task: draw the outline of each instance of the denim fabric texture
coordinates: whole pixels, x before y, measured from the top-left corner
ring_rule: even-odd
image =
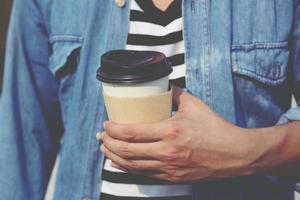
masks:
[[[15,0],[10,25],[7,46],[3,91],[0,102],[0,191],[1,199],[23,200],[39,200],[43,198],[57,153],[60,151],[60,162],[56,181],[55,200],[99,199],[101,183],[101,172],[103,157],[99,150],[99,143],[95,138],[96,133],[103,130],[102,124],[107,118],[100,85],[96,78],[96,71],[100,64],[100,56],[106,51],[125,48],[128,30],[130,1],[96,0]],[[187,91],[201,99],[226,119],[242,127],[266,127],[284,123],[294,120],[300,120],[300,107],[291,109],[291,95],[295,95],[299,107],[300,99],[300,0],[183,0],[183,8],[184,28],[183,33],[185,42],[187,71],[186,78]],[[193,184],[193,200],[292,200],[295,187],[294,179],[259,176],[249,176],[225,179]]]

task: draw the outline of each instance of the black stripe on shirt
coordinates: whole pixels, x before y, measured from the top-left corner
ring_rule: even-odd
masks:
[[[149,35],[133,34],[129,33],[128,36],[127,40],[127,44],[132,45],[154,46],[173,44],[179,42],[183,40],[182,31],[178,31],[166,35],[164,36],[155,36]]]
[[[181,18],[181,14],[176,15],[171,19],[167,20],[163,20],[163,21],[157,18],[150,17],[144,14],[143,12],[135,10],[131,10],[130,13],[130,21],[133,21],[146,22],[163,26],[166,26],[175,20],[179,18]]]
[[[170,81],[171,84],[177,86],[181,88],[186,88],[186,82],[185,77],[180,77],[182,78],[179,78],[171,80]]]
[[[191,200],[191,196],[190,195],[182,196],[177,196],[169,197],[171,196],[165,197],[132,197],[126,196],[124,197],[120,196],[116,196],[104,193],[101,193],[100,199],[103,200],[139,200],[143,199],[152,200]]]
[[[168,57],[167,60],[171,62],[173,67],[176,66],[184,64],[184,53],[180,54],[178,54]]]
[[[174,185],[176,184],[168,181],[153,178],[129,173],[115,172],[111,172],[104,169],[102,175],[102,180],[104,180],[113,183],[131,184],[150,185]]]
[[[153,1],[149,0],[136,0],[136,2],[144,12],[143,13],[144,15],[153,20],[156,20],[153,23],[161,24],[159,25],[165,26],[167,25],[176,19],[182,16],[182,12],[181,7],[182,2],[181,0],[177,0],[173,1],[165,11],[163,11],[159,9],[154,5]]]

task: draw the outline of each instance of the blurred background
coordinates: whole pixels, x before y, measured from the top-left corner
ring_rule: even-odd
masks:
[[[11,9],[12,1],[13,0],[5,0],[1,2],[0,11],[0,92],[1,94],[2,82],[3,75],[4,61],[4,56],[5,48],[6,36],[9,18]]]

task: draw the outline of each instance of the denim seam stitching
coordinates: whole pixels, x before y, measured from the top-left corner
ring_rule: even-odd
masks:
[[[91,155],[89,155],[92,148],[92,135],[89,139],[88,144],[89,145],[88,148],[87,154],[86,165],[84,167],[84,172],[86,172],[88,168],[89,156]],[[114,30],[115,16],[116,15],[113,15],[114,4],[113,6],[112,3],[110,8],[112,12],[108,12],[110,13],[110,17],[109,15],[108,18],[113,21],[111,28],[112,32]],[[84,178],[83,177],[84,182],[81,195],[82,197],[83,195],[87,196],[86,187],[87,189],[86,183],[87,177],[87,173],[85,173]],[[106,44],[106,48],[108,48],[112,41],[111,40],[107,40],[105,46]],[[97,101],[100,101],[100,96],[96,97],[98,98]],[[97,116],[97,112],[95,112],[95,119]],[[93,196],[93,194],[89,194],[88,196]],[[100,187],[100,184],[99,185]],[[99,194],[100,196],[100,193]]]
[[[269,78],[265,77],[262,75],[250,70],[242,68],[236,68],[235,67],[234,72],[241,75],[245,75],[255,79],[264,83],[267,83],[271,85],[275,85],[283,82],[286,78],[286,73],[281,76],[280,76],[276,78]]]
[[[78,42],[82,43],[84,39],[82,38],[84,37],[73,35],[54,35],[50,37],[49,41],[50,43],[59,42]]]
[[[184,4],[187,1],[183,1],[182,4],[183,5],[182,8],[183,24],[183,38],[185,49],[185,59],[187,62],[186,56],[187,58],[187,54],[188,56],[190,52],[189,51],[190,48],[188,47],[190,46],[189,42],[188,35],[185,30],[186,30],[186,26],[185,19],[187,19],[187,17],[184,7],[185,9]],[[189,76],[189,71],[190,69],[188,63],[186,63],[186,72],[187,70],[186,76]],[[186,87],[188,87],[188,77],[186,77]],[[193,6],[195,6],[194,4]]]
[[[211,79],[211,73],[210,75],[211,72],[209,64],[210,44],[210,38],[209,25],[208,6],[208,1],[206,0],[202,0],[203,12],[203,27],[204,45],[204,74],[205,76],[203,78],[204,83],[205,99],[207,104],[210,105],[211,105],[211,85],[210,87]]]
[[[246,50],[246,51],[258,49],[269,49],[284,48],[288,47],[288,42],[278,42],[276,43],[257,43],[241,44],[233,44],[231,49],[234,50]]]

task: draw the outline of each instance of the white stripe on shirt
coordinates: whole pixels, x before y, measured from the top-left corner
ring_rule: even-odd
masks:
[[[162,45],[156,46],[151,46],[151,49],[150,46],[136,45],[126,45],[126,49],[142,51],[146,50],[157,51],[164,53],[166,56],[167,57],[174,56],[172,55],[183,53],[184,51],[184,43],[185,42],[181,41],[175,44]]]
[[[191,193],[191,189],[190,185],[182,185],[184,184],[168,186],[170,185],[143,185],[129,184],[111,183],[106,181],[102,181],[102,191],[105,191],[106,194],[110,194],[116,196],[121,196],[142,197],[165,197],[170,196],[171,193],[172,195],[173,196],[183,196]]]
[[[140,22],[136,21],[130,22],[130,27],[131,25],[130,32],[132,34],[136,34],[147,35],[150,33],[154,36],[164,36],[172,32],[176,32],[182,30],[182,29],[180,26],[181,23],[182,25],[182,18],[178,18],[169,24],[165,27],[163,27],[160,25],[147,22]]]

